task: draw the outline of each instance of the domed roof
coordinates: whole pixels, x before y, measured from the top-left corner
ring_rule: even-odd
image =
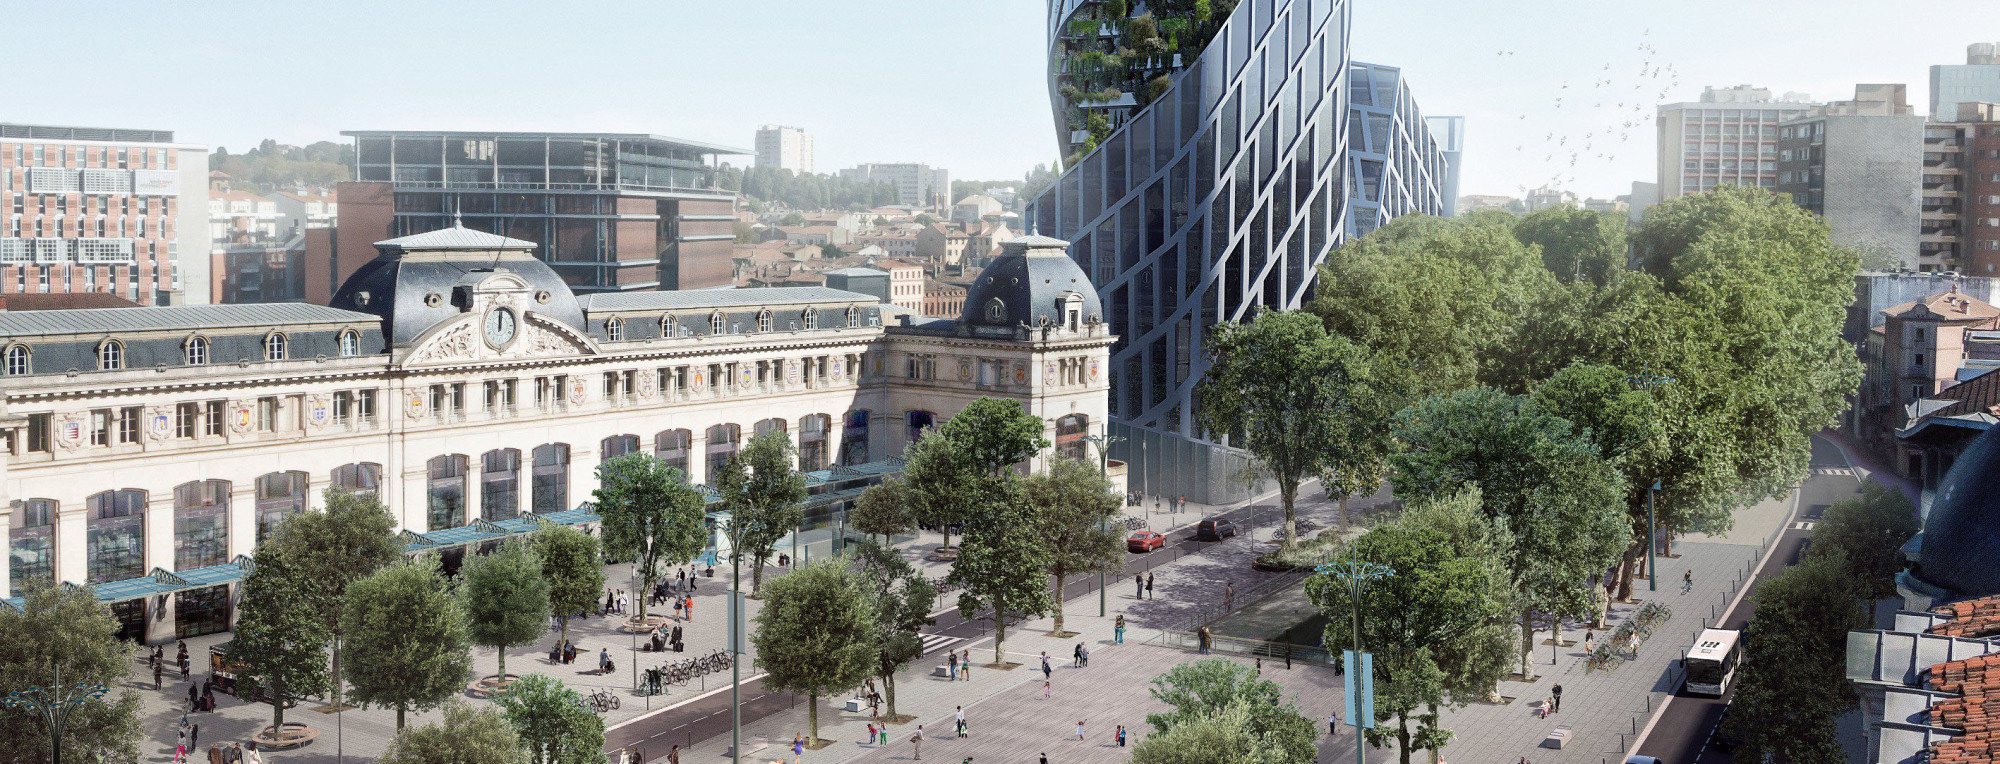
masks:
[[[960,322],[961,326],[1015,328],[1022,325],[1033,327],[1048,323],[1061,324],[1065,317],[1065,304],[1072,300],[1079,301],[1082,322],[1102,322],[1104,318],[1100,300],[1086,273],[1067,253],[1068,242],[1038,235],[1031,235],[1004,242],[1002,255],[994,259],[968,289]]]
[[[436,324],[463,313],[456,288],[476,282],[481,275],[503,270],[523,278],[537,293],[534,312],[581,329],[586,325],[582,311],[570,287],[547,265],[533,256],[534,243],[455,226],[446,229],[377,242],[379,257],[363,265],[336,291],[330,306],[381,316],[385,320],[384,333],[395,347],[407,346]]]
[[[2000,552],[2000,428],[1984,432],[1957,458],[1942,483],[1923,528],[1914,576],[1957,597],[1981,596],[2000,593],[2000,564],[1995,564],[1995,555]]]

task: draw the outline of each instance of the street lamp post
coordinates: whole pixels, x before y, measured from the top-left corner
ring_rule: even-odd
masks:
[[[1359,675],[1372,669],[1372,660],[1362,651],[1361,628],[1361,597],[1367,582],[1395,575],[1393,569],[1379,564],[1352,560],[1321,564],[1315,571],[1346,582],[1352,598],[1352,637],[1354,648],[1351,652],[1345,670],[1348,680],[1347,701],[1351,725],[1356,729],[1356,764],[1365,764],[1364,728],[1372,727],[1372,676]],[[1371,695],[1365,698],[1356,695]]]
[[[70,714],[90,700],[100,699],[108,690],[108,686],[84,683],[63,685],[60,675],[60,667],[54,667],[54,683],[47,687],[32,687],[11,693],[0,703],[8,707],[28,711],[41,717],[49,729],[51,740],[51,764],[61,764],[61,749],[63,729]]]
[[[732,583],[729,612],[724,613],[729,620],[726,633],[729,640],[728,649],[731,653],[731,703],[732,725],[731,760],[733,764],[741,764],[741,710],[740,695],[741,665],[744,654],[742,650],[744,637],[739,627],[745,616],[741,611],[745,607],[740,590],[740,521],[735,512],[731,512],[729,525],[731,544]]]
[[[1649,591],[1657,591],[1658,574],[1656,568],[1657,538],[1657,525],[1655,511],[1655,493],[1661,489],[1661,482],[1657,478],[1647,490],[1648,527],[1646,535],[1647,543],[1647,559],[1646,568],[1649,587]],[[1646,390],[1661,385],[1674,384],[1677,380],[1671,377],[1646,374],[1627,375],[1626,381],[1637,389]]]
[[[1092,435],[1087,433],[1081,436],[1083,440],[1096,446],[1100,454],[1100,478],[1108,481],[1108,445],[1125,440],[1123,437],[1107,435]],[[1099,617],[1105,617],[1108,611],[1108,596],[1106,592],[1107,579],[1104,569],[1100,568],[1099,574],[1100,610]],[[1105,520],[1100,519],[1100,529],[1103,529]],[[1142,513],[1146,511],[1142,501],[1140,505]],[[1059,608],[1062,603],[1057,602]]]

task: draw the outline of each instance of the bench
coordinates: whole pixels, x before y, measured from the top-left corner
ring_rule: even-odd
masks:
[[[769,746],[769,742],[767,738],[762,736],[752,736],[741,741],[745,751],[753,753],[764,749]],[[725,750],[723,755],[728,756],[733,756],[738,755],[732,750]]]
[[[868,703],[864,698],[854,697],[846,700],[843,706],[843,710],[847,712],[859,712],[868,708]]]
[[[1542,747],[1551,748],[1559,750],[1563,749],[1572,736],[1572,730],[1567,727],[1556,727],[1542,742]]]
[[[951,665],[939,665],[934,668],[931,675],[935,677],[954,678]]]

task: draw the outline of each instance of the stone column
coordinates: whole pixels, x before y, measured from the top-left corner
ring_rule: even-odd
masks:
[[[88,574],[88,555],[87,548],[88,526],[88,513],[86,504],[81,501],[59,503],[54,531],[54,567],[57,581],[82,585],[86,583]]]
[[[226,545],[231,560],[240,555],[255,555],[257,540],[255,478],[232,482],[228,495],[227,522],[228,540]]]
[[[149,573],[156,568],[172,571],[176,569],[174,556],[176,545],[174,521],[174,491],[149,492],[144,521],[145,572]],[[172,594],[148,597],[146,603],[146,622],[144,642],[150,644],[173,640],[176,635],[175,598]]]

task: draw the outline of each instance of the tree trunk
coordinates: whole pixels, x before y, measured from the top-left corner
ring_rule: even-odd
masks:
[[[896,695],[893,670],[878,675],[883,681],[885,699],[889,718],[893,720],[896,716]]]
[[[1619,568],[1619,576],[1617,601],[1627,602],[1631,600],[1633,584],[1633,569],[1643,542],[1637,541],[1629,545],[1622,558]]]
[[[646,616],[651,593],[656,582],[655,576],[651,573],[656,566],[649,565],[646,569],[647,573],[641,579],[641,591],[635,592],[634,597],[636,601],[638,610],[638,617],[643,620]]]
[[[1562,647],[1563,625],[1563,618],[1559,615],[1554,617],[1552,624],[1552,665],[1558,664],[1560,651]]]
[[[279,681],[271,681],[268,690],[272,694],[274,711],[272,729],[274,735],[283,730],[284,718],[284,699],[283,683]]]
[[[1349,513],[1349,497],[1343,493],[1338,499],[1338,503],[1341,515],[1342,529],[1345,530],[1351,527],[1352,523],[1352,519]]]
[[[1408,718],[1406,713],[1399,713],[1397,734],[1399,759],[1400,764],[1410,764],[1410,734],[1408,728]]]
[[[996,598],[993,604],[994,610],[993,618],[995,629],[995,656],[994,663],[998,665],[1004,663],[1004,646],[1006,622],[1004,604],[1002,600]]]
[[[1283,534],[1280,548],[1291,549],[1296,543],[1295,499],[1298,485],[1296,480],[1286,480],[1281,483],[1281,502],[1283,510]]]
[[[1065,566],[1059,564],[1055,566],[1053,571],[1056,608],[1053,615],[1052,634],[1064,632],[1064,614],[1062,606],[1063,600],[1063,587],[1066,571]]]
[[[398,702],[396,712],[396,728],[399,733],[405,728],[405,720],[406,704]]]
[[[819,695],[815,693],[808,693],[809,702],[808,717],[808,745],[817,742],[818,738],[817,716]]]
[[[943,548],[950,548],[950,534],[947,526],[940,525],[940,531],[943,538]]]
[[[768,555],[759,555],[753,557],[753,566],[752,570],[753,586],[750,597],[756,597],[759,591],[761,584],[761,577],[763,568],[769,557]]]
[[[1531,681],[1538,676],[1534,673],[1532,658],[1532,642],[1535,631],[1533,621],[1534,609],[1531,605],[1523,608],[1520,618],[1521,638],[1520,662],[1520,671],[1523,681]]]
[[[1430,764],[1441,764],[1442,760],[1441,749],[1434,747],[1427,749],[1428,757]],[[1430,716],[1435,719],[1440,715],[1436,703],[1425,704]]]
[[[506,676],[505,667],[505,652],[508,645],[502,644],[497,647],[498,669],[498,676],[500,681],[504,684]]]

